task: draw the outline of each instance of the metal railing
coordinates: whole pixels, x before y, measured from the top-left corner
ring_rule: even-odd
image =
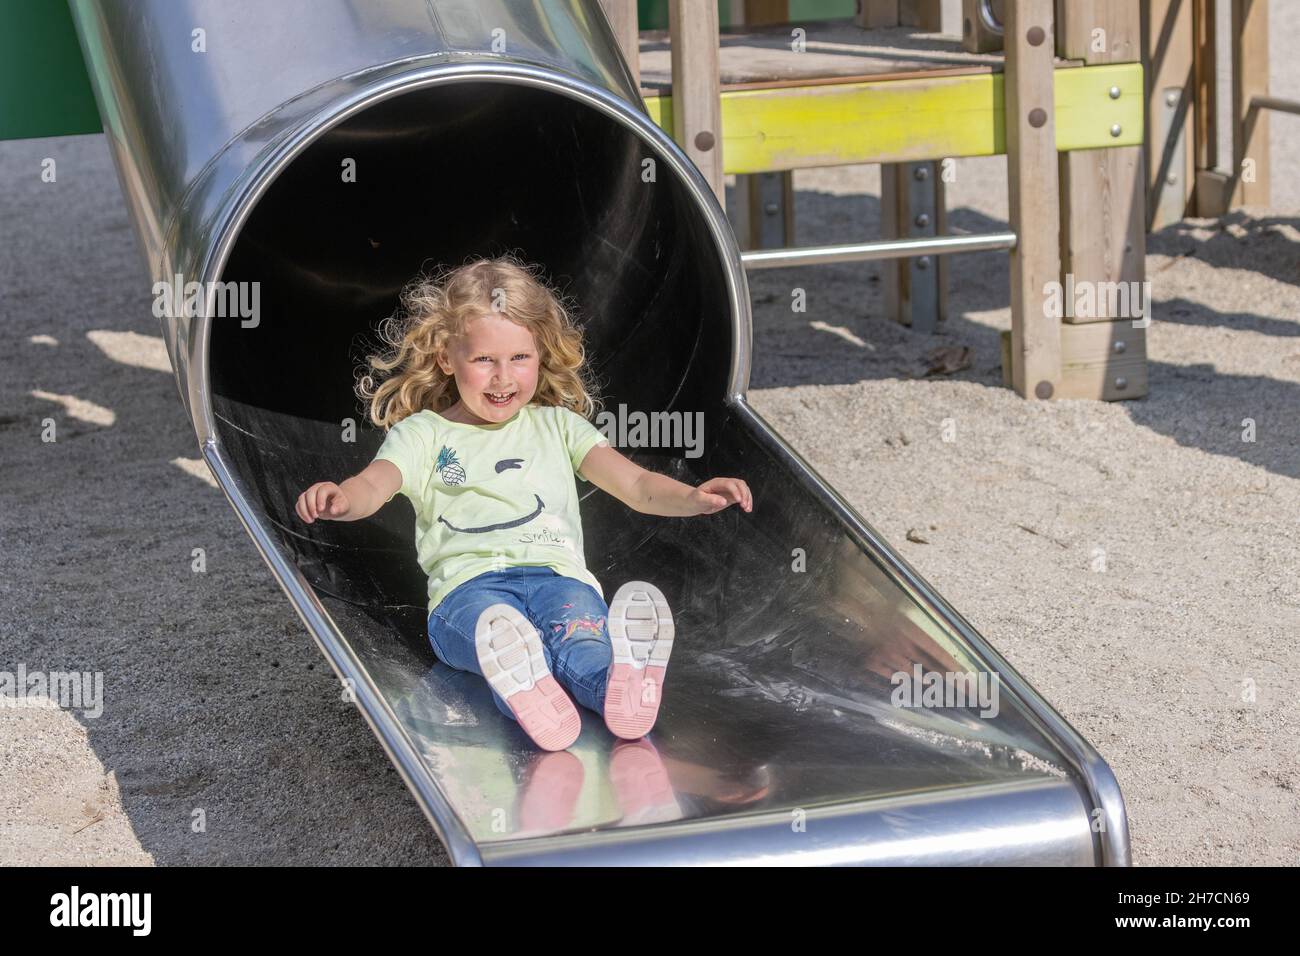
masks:
[[[783,249],[746,251],[740,256],[746,269],[763,269],[789,266],[903,258],[992,250],[1012,250],[1018,239],[1013,231],[988,234],[952,235],[922,238],[893,239],[859,243]]]
[[[1250,102],[1250,109],[1267,109],[1300,115],[1300,101],[1270,96],[1254,96]]]

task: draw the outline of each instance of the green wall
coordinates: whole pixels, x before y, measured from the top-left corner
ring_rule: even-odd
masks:
[[[81,134],[101,132],[101,124],[68,7],[64,0],[0,0],[0,140]]]

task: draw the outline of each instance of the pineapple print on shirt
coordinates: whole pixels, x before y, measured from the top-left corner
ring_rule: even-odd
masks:
[[[435,465],[435,470],[439,472],[445,484],[452,486],[458,486],[464,483],[466,476],[465,471],[457,457],[454,450],[444,445],[438,454]]]

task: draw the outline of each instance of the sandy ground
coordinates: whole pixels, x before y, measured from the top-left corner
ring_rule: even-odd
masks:
[[[1025,403],[1001,387],[996,331],[1009,326],[1006,258],[990,253],[953,260],[950,321],[931,339],[882,320],[879,269],[871,264],[755,274],[754,405],[1107,757],[1125,792],[1136,864],[1295,863],[1300,856],[1300,665],[1296,522],[1300,517],[1300,193],[1295,170],[1300,117],[1274,117],[1274,205],[1216,222],[1180,223],[1150,238],[1148,268],[1155,298],[1149,399],[1125,403]],[[105,712],[93,720],[75,710],[0,709],[0,863],[441,863],[447,856],[201,465],[162,348],[126,213],[102,136],[0,144],[4,350],[0,350],[0,609],[0,670],[103,672]],[[834,242],[877,233],[879,177],[871,167],[798,173],[799,243]],[[977,232],[1005,222],[1004,163],[994,159],[962,161],[949,195],[952,227]],[[1274,3],[1274,92],[1300,96],[1300,73],[1283,54],[1300,34],[1300,9]],[[947,379],[919,378],[922,354],[939,344],[970,345],[974,366]],[[49,155],[59,161],[57,185],[39,183],[39,161]],[[808,313],[789,311],[792,288],[808,290]],[[57,442],[40,440],[44,418],[55,419]],[[1256,421],[1256,441],[1241,440],[1245,418]],[[943,442],[940,422],[951,418],[957,438]]]

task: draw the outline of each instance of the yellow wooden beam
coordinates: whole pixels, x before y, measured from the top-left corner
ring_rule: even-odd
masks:
[[[858,163],[888,163],[1005,153],[1003,77],[999,72],[947,76],[726,91],[721,94],[724,172],[741,174]],[[1144,95],[1141,63],[1061,68],[1054,72],[1055,142],[1059,151],[1142,144]],[[672,131],[672,97],[647,97],[646,104],[650,117],[663,128]]]

